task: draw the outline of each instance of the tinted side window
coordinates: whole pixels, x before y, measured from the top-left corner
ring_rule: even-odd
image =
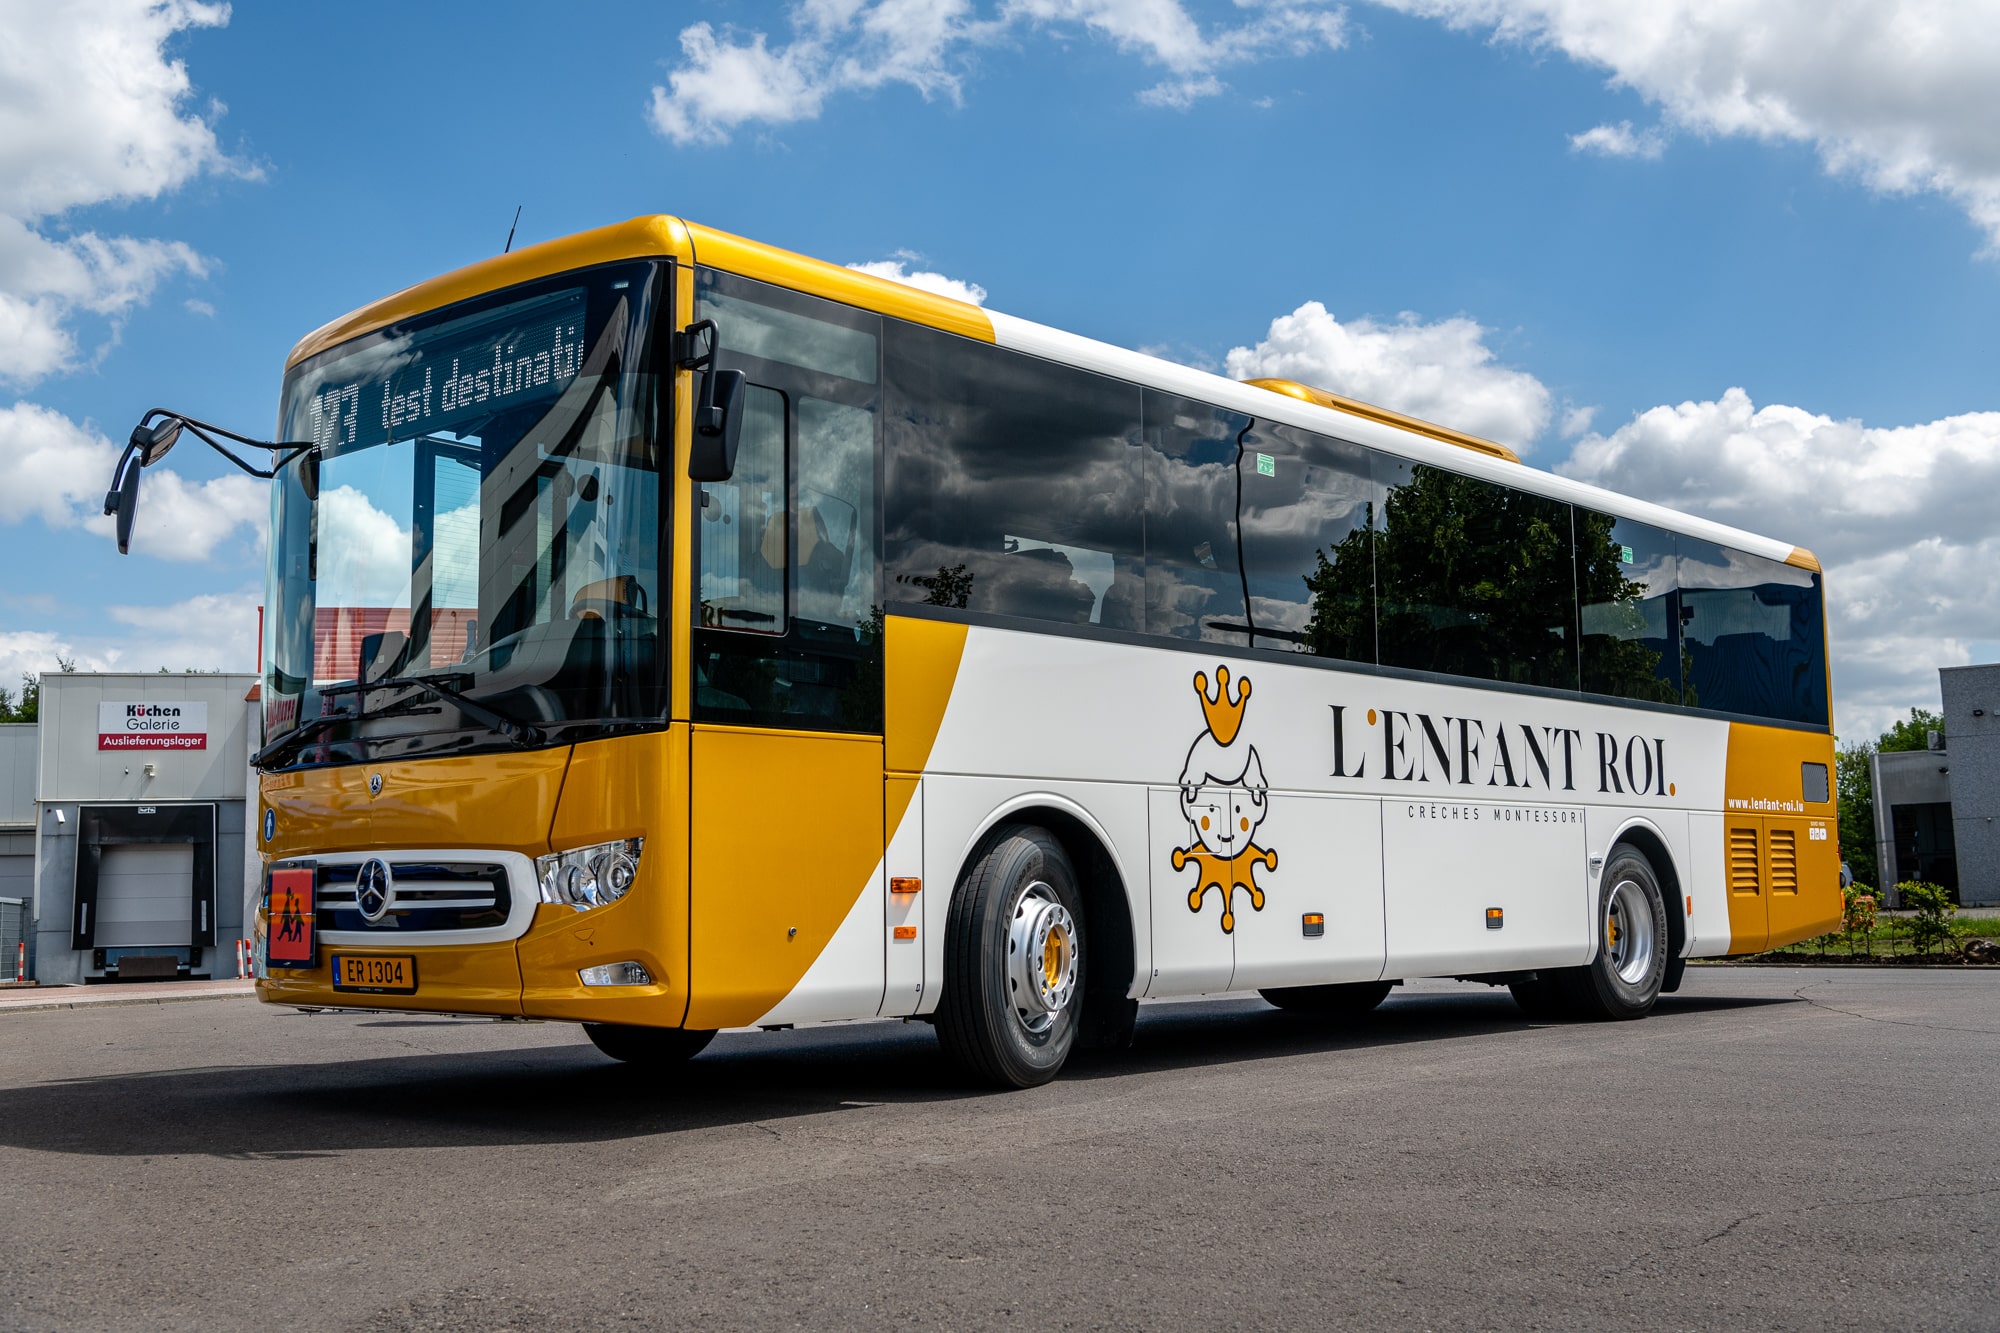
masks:
[[[1354,661],[1375,660],[1372,544],[1369,528],[1375,493],[1369,453],[1360,447],[1281,424],[1261,423],[1244,435],[1238,470],[1244,559],[1248,568],[1253,643],[1266,648],[1285,648]]]
[[[1148,390],[1144,397],[1146,492],[1145,510],[1144,629],[1154,635],[1244,646],[1249,643],[1235,533],[1236,467],[1239,434],[1253,423],[1249,416]]]
[[[698,274],[698,315],[717,321],[717,368],[743,370],[748,378],[736,471],[727,483],[703,486],[697,551],[698,625],[693,640],[694,716],[707,721],[869,733],[881,729],[880,623],[877,559],[878,316],[710,270]]]
[[[1674,537],[1661,529],[1580,508],[1574,512],[1580,616],[1582,690],[1630,699],[1679,703],[1682,673]]]
[[[1380,661],[1385,665],[1484,679],[1568,689],[1577,689],[1575,572],[1568,505],[1426,465],[1377,454],[1378,477],[1385,488],[1381,525],[1375,536]]]
[[[914,325],[889,320],[884,338],[888,474],[884,540],[891,601],[940,604],[1052,622],[1136,630],[1143,628],[1142,490],[1139,389],[1082,371]]]
[[[1686,664],[1683,701],[1690,706],[1823,725],[1828,721],[1820,577],[1817,573],[1682,536],[1676,542]]]

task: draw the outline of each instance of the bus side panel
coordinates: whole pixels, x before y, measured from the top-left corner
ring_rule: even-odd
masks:
[[[888,838],[884,869],[892,890],[899,880],[920,885],[915,892],[891,892],[885,900],[885,918],[881,925],[881,940],[885,953],[885,981],[881,1014],[886,1017],[915,1014],[925,992],[924,957],[927,943],[921,937],[926,899],[934,892],[925,879],[924,850],[924,798],[921,780],[892,775],[885,784],[885,815]],[[917,931],[917,937],[897,937],[898,928]]]
[[[1730,723],[1725,791],[1725,871],[1730,891],[1733,954],[1782,946],[1836,929],[1842,916],[1836,810],[1833,794],[1834,739],[1828,734],[1736,723]]]
[[[1197,864],[1187,864],[1183,851],[1190,843],[1188,824],[1180,811],[1180,788],[1154,788],[1148,793],[1150,841],[1151,973],[1146,994],[1154,997],[1228,991],[1236,962],[1236,936],[1223,930],[1220,919],[1232,893],[1236,900],[1235,913],[1238,921],[1254,912],[1247,895],[1226,887],[1197,889]],[[1183,853],[1181,869],[1175,869],[1176,852]]]
[[[1387,976],[1451,975],[1582,964],[1591,957],[1589,917],[1576,909],[1587,898],[1589,881],[1583,808],[1542,803],[1500,804],[1388,798],[1383,807]],[[1489,908],[1502,911],[1500,928],[1489,928]]]
[[[1235,969],[1230,989],[1379,980],[1386,957],[1381,847],[1383,805],[1379,800],[1272,793],[1269,815],[1259,831],[1281,848],[1288,892],[1285,903],[1254,911],[1240,894],[1235,914]]]
[[[874,922],[880,922],[883,797],[882,744],[877,738],[696,726],[690,748],[690,1029],[751,1025],[792,994],[843,926],[856,916],[858,898],[869,897]],[[842,948],[847,967],[817,972],[810,1006],[818,1017],[871,1017],[880,1009],[882,952]]]
[[[561,904],[541,904],[527,934],[519,941],[524,1011],[531,1016],[677,1027],[685,1016],[688,998],[686,770],[688,727],[678,724],[667,731],[584,743],[576,747],[552,826],[551,846],[566,849],[643,836],[638,875],[625,898],[583,914]],[[654,978],[653,986],[585,988],[578,973],[585,967],[624,961],[639,961]]]
[[[1688,957],[1709,957],[1727,955],[1731,950],[1731,912],[1725,872],[1724,816],[1707,812],[1693,812],[1688,815],[1689,848],[1685,866],[1684,897],[1691,900]]]
[[[969,866],[983,834],[1016,814],[1036,807],[1053,808],[1073,816],[1100,836],[1118,871],[1133,932],[1136,971],[1127,994],[1139,995],[1150,966],[1150,916],[1145,906],[1146,789],[1128,784],[1065,782],[1032,783],[1019,778],[991,778],[932,773],[923,781],[925,883],[922,932],[927,976],[946,979],[943,948],[949,913],[959,877]],[[918,1013],[935,1012],[943,985],[928,985]],[[1085,891],[1119,891],[1116,885],[1086,885]]]

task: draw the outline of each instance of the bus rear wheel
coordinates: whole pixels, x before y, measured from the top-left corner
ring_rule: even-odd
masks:
[[[1270,1004],[1287,1011],[1324,1016],[1359,1016],[1375,1009],[1387,996],[1396,983],[1389,980],[1370,982],[1330,984],[1260,989],[1259,994]]]
[[[1665,982],[1670,940],[1664,898],[1651,860],[1634,848],[1622,845],[1613,851],[1601,875],[1596,919],[1598,935],[1596,956],[1589,965],[1544,974],[1570,1016],[1586,1020],[1623,1020],[1641,1018],[1652,1010]]]
[[[962,878],[952,899],[945,943],[945,983],[935,1022],[940,1041],[951,1059],[977,1081],[997,1088],[1025,1088],[1048,1082],[1058,1073],[1076,1040],[1086,961],[1081,899],[1074,871],[1059,841],[1043,827],[1016,825],[1001,828]]]
[[[616,1060],[642,1067],[664,1068],[683,1064],[703,1050],[716,1034],[714,1030],[693,1030],[607,1024],[587,1023],[582,1026],[590,1041],[604,1054]]]

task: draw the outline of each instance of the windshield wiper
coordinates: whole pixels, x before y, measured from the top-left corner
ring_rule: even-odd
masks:
[[[366,717],[396,717],[421,712],[437,712],[435,708],[398,706],[371,714],[355,713],[325,713],[309,719],[273,740],[251,757],[250,766],[260,769],[268,767],[298,748],[302,748],[307,741],[339,723],[362,721]]]
[[[446,701],[465,715],[484,725],[518,747],[526,748],[542,744],[546,737],[540,728],[514,718],[466,696],[445,681],[469,678],[470,672],[430,676],[391,676],[372,681],[359,681],[321,687],[319,693],[324,698],[347,693],[364,693],[384,689],[403,687],[422,689]]]

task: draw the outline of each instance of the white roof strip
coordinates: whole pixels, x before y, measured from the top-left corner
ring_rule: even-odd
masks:
[[[1774,560],[1788,559],[1792,545],[1438,440],[1391,425],[1356,416],[1001,313],[988,310],[998,345],[1251,415],[1338,437],[1428,464],[1632,520],[1654,525]]]

